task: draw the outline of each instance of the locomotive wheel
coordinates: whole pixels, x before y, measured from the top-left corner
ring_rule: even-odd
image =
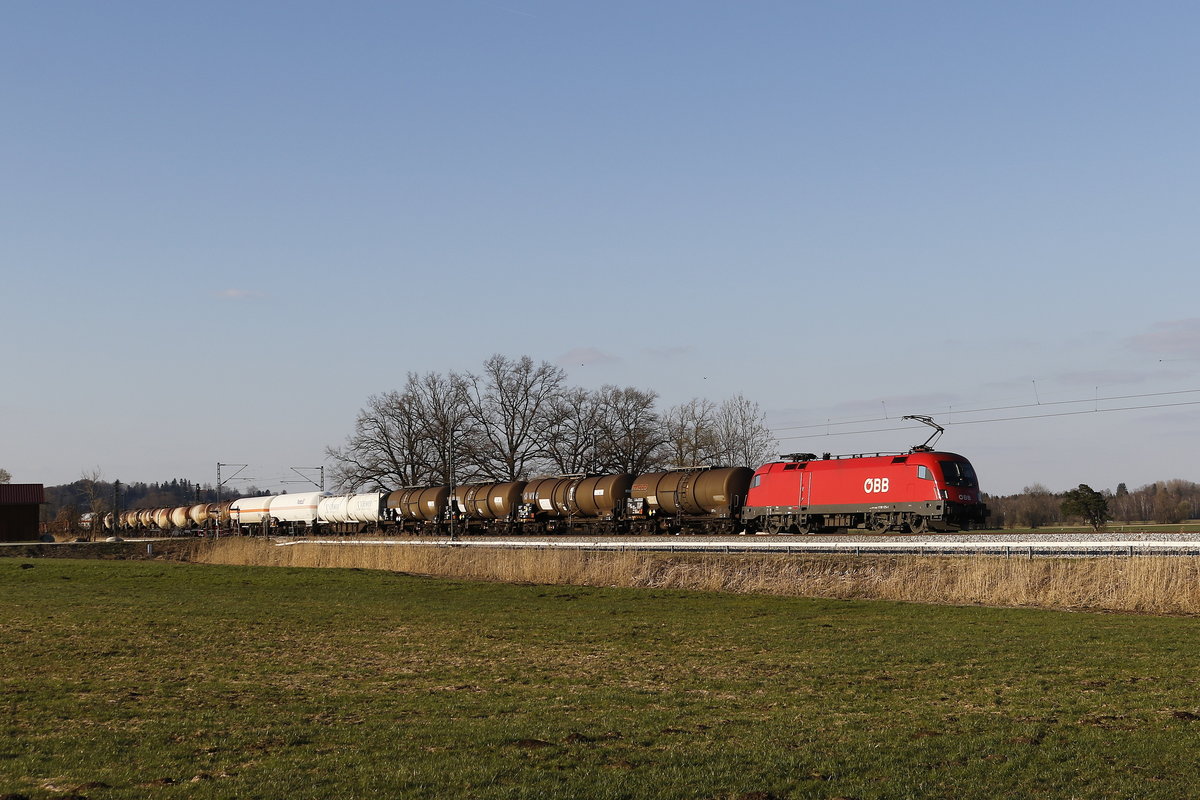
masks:
[[[795,532],[802,535],[811,533],[813,529],[811,524],[807,518],[803,518],[797,522],[794,527]]]
[[[869,518],[868,523],[870,530],[875,533],[882,533],[887,531],[891,526],[891,521],[886,514],[875,514]]]
[[[915,534],[922,534],[928,532],[928,518],[920,515],[913,515],[909,521],[908,526],[911,532]]]
[[[767,533],[774,535],[780,533],[783,528],[782,518],[773,516],[768,518],[764,526]]]

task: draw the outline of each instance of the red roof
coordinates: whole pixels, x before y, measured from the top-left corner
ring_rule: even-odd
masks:
[[[12,505],[45,504],[45,498],[43,484],[0,484],[0,505]]]

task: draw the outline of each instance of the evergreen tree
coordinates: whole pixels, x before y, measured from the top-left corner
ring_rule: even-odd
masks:
[[[1064,493],[1061,508],[1063,515],[1083,518],[1097,532],[1110,518],[1107,500],[1104,495],[1092,489],[1087,484],[1080,484],[1077,488]]]

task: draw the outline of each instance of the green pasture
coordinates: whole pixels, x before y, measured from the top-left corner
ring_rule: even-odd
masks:
[[[179,798],[833,798],[1180,797],[1200,794],[1200,620],[739,596],[687,592],[475,584],[354,570],[237,568],[141,562],[0,559],[0,797]]]

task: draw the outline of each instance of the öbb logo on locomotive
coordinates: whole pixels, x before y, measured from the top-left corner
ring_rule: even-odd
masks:
[[[639,474],[558,475],[526,480],[412,487],[337,495],[321,492],[276,495],[176,508],[127,510],[118,514],[115,527],[124,530],[214,530],[285,534],[378,532],[411,535],[583,533],[599,535],[635,533],[814,533],[848,530],[895,532],[955,531],[982,525],[988,514],[972,463],[962,455],[933,449],[928,441],[905,452],[844,455],[794,453],[753,469],[745,466],[724,467],[702,466]],[[104,526],[114,527],[111,513]]]

